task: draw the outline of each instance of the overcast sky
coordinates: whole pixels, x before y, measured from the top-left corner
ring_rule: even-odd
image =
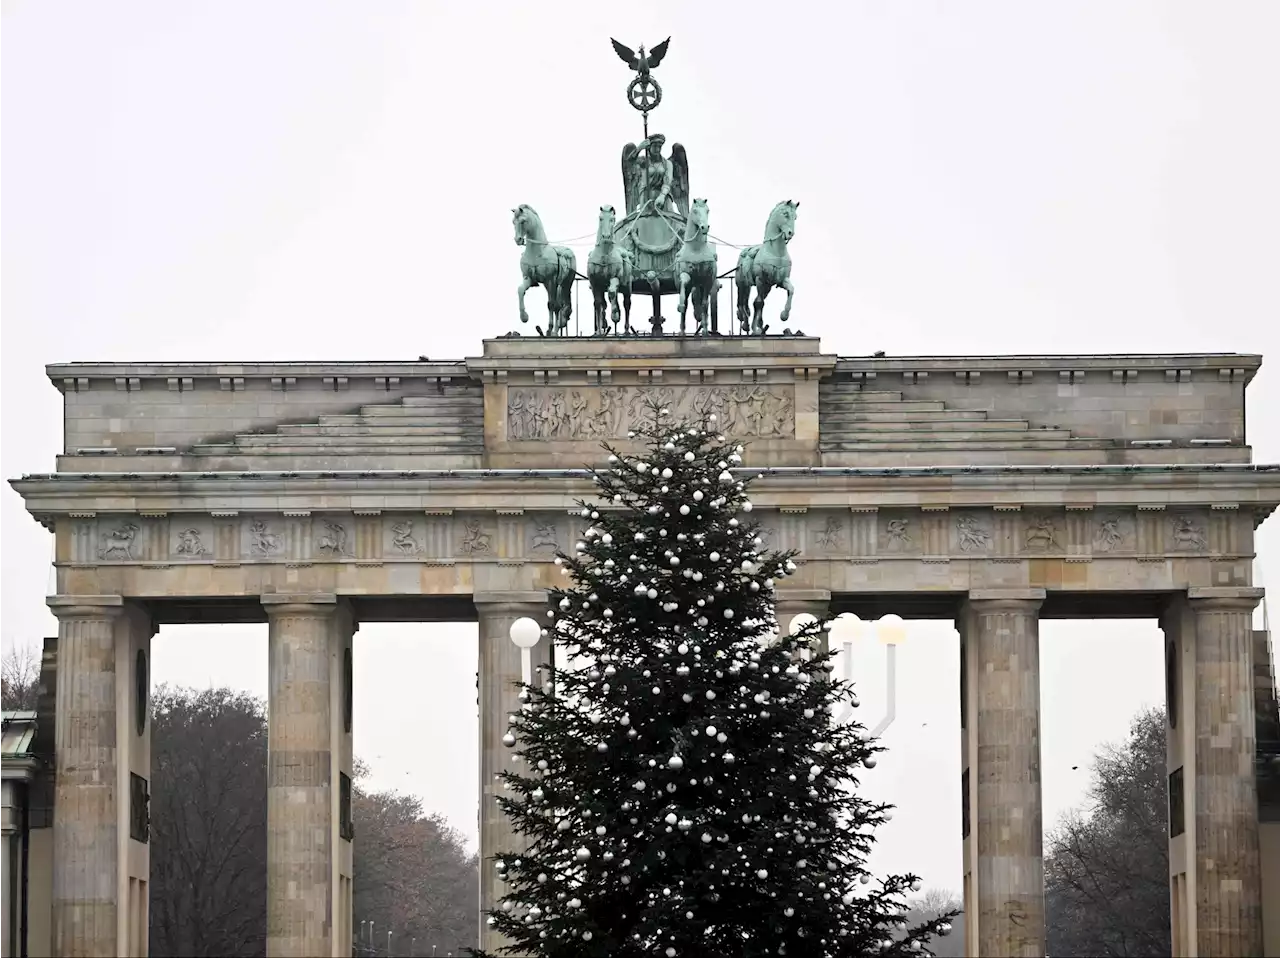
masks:
[[[514,326],[519,251],[512,243],[510,208],[530,202],[554,239],[593,232],[599,204],[621,205],[619,149],[640,136],[640,118],[623,101],[628,75],[607,40],[650,45],[674,35],[659,75],[666,96],[651,125],[688,148],[693,194],[710,198],[713,232],[734,243],[758,242],[774,202],[802,200],[794,244],[795,324],[837,353],[937,354],[1240,351],[1273,355],[1250,389],[1249,436],[1257,461],[1280,461],[1280,132],[1280,3],[1087,2],[603,3],[191,2],[3,3],[3,476],[51,470],[59,444],[60,400],[42,366],[68,360],[249,360],[463,358]],[[371,625],[357,635],[356,746],[380,785],[412,790],[474,838],[476,793],[475,626]],[[960,888],[958,654],[949,623],[915,624],[900,655],[898,717],[869,788],[901,806],[875,854],[878,867],[920,871],[929,884]],[[1042,629],[1043,764],[1046,825],[1081,798],[1088,758],[1100,741],[1122,736],[1135,709],[1162,701],[1160,639],[1154,623],[1046,623]],[[198,685],[225,683],[266,694],[266,627],[164,628],[155,642],[155,680]],[[3,643],[30,642],[57,629],[44,607],[51,539],[3,489]],[[884,649],[866,642],[856,655],[867,725],[882,713]],[[1280,568],[1280,517],[1260,531],[1261,562]]]

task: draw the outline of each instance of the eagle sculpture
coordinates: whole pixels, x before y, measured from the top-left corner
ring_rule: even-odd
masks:
[[[640,45],[638,54],[630,48],[611,38],[612,45],[619,56],[628,66],[642,77],[648,76],[651,69],[658,67],[667,52],[670,36],[657,45],[646,55],[644,45]]]

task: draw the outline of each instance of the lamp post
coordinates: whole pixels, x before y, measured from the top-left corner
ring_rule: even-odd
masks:
[[[522,680],[525,685],[532,684],[532,650],[538,643],[542,635],[542,629],[538,622],[528,617],[522,617],[515,620],[510,626],[509,633],[510,639],[521,651]]]
[[[896,719],[896,648],[906,637],[906,628],[903,619],[895,614],[889,614],[873,623],[864,623],[855,616],[851,617],[853,628],[841,644],[846,655],[844,663],[844,677],[846,681],[853,681],[853,665],[850,653],[855,639],[864,633],[864,627],[869,626],[879,640],[886,645],[886,711],[884,716],[869,734],[869,738],[879,738]],[[842,722],[851,716],[851,707],[847,703],[845,713],[841,718]]]

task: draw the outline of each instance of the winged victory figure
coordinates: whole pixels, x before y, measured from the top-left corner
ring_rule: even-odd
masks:
[[[622,167],[627,215],[642,212],[666,213],[677,209],[684,218],[689,214],[690,197],[688,163],[685,149],[679,142],[672,145],[670,158],[661,155],[666,138],[661,134],[653,134],[639,144],[627,143],[622,152]]]
[[[657,45],[646,55],[644,45],[639,46],[639,53],[611,38],[613,47],[621,59],[633,70],[643,77],[648,76],[651,69],[658,67],[667,52],[670,36]]]

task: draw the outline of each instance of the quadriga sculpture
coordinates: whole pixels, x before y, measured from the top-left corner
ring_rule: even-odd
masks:
[[[524,302],[525,293],[535,285],[542,285],[547,291],[549,319],[545,336],[567,336],[567,329],[572,312],[572,287],[576,274],[576,257],[570,248],[549,246],[539,215],[526,203],[512,210],[516,244],[525,247],[520,262],[523,279],[518,289],[520,321],[527,324],[528,316]]]
[[[747,247],[741,251],[737,265],[736,284],[738,293],[737,316],[742,331],[755,335],[763,335],[765,331],[763,319],[764,302],[774,285],[786,289],[787,299],[779,318],[786,323],[790,312],[794,288],[790,280],[791,260],[787,245],[794,236],[798,201],[787,200],[777,204],[771,212],[766,225],[764,241],[759,245]],[[756,296],[749,313],[749,292],[754,285]]]

